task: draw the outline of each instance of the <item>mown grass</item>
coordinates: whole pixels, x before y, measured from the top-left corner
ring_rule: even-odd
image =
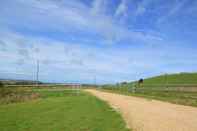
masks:
[[[110,109],[109,105],[93,96],[82,92],[78,93],[74,91],[64,90],[66,91],[44,91],[40,90],[35,92],[40,93],[41,98],[33,101],[4,105],[0,105],[0,131],[129,131],[125,128],[125,124],[120,115],[111,108]]]

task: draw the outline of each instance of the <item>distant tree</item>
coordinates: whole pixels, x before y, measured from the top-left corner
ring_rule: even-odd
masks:
[[[121,83],[116,83],[116,86],[119,86],[120,84]]]
[[[127,82],[123,82],[120,84],[125,85],[127,84]]]
[[[3,87],[4,87],[4,85],[1,81],[0,83],[0,88]]]
[[[139,79],[138,83],[141,84],[143,84],[144,80],[142,79],[143,78]]]
[[[143,85],[144,80],[142,78],[138,80],[138,87],[141,87],[142,83]]]

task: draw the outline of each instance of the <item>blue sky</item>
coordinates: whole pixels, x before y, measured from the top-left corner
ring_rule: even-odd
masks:
[[[197,0],[1,0],[0,5],[0,74],[0,78],[23,79],[28,79],[35,80],[36,65],[36,61],[40,60],[40,80],[47,82],[74,82],[93,83],[96,76],[97,83],[113,83],[121,81],[130,81],[152,76],[166,73],[193,72],[197,71],[197,17]]]

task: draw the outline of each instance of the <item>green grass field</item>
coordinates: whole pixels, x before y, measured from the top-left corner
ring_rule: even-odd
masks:
[[[0,105],[0,131],[128,131],[125,126],[125,124],[119,113],[118,113],[111,108],[110,109],[109,105],[93,96],[83,92],[76,94],[76,91],[64,90],[66,91],[54,91],[40,90],[35,92],[41,93],[41,98],[34,100],[26,102],[10,104],[6,105]]]

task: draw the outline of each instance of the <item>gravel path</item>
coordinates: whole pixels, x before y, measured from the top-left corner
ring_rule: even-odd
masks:
[[[197,108],[193,107],[186,106],[173,104],[165,102],[154,100],[148,100],[148,99],[129,96],[119,95],[120,94],[108,93],[104,92],[95,90],[85,90],[87,91],[101,99],[108,102],[111,106],[120,112],[125,120],[129,128],[131,128],[135,131],[197,131]]]

